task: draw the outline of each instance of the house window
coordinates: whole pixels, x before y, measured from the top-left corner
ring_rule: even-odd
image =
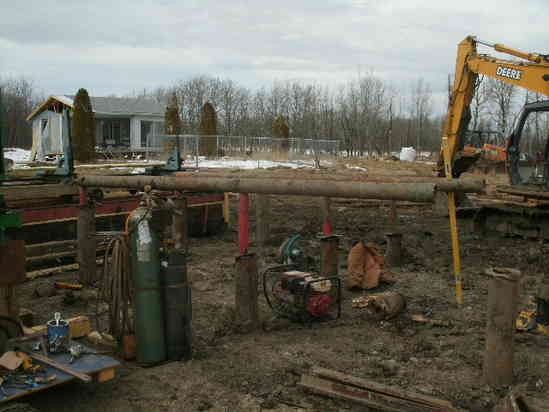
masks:
[[[121,145],[121,130],[120,121],[116,120],[104,120],[103,123],[103,140],[105,145],[116,146]]]
[[[41,119],[41,134],[44,135],[48,124],[48,119]]]
[[[141,120],[141,147],[148,147],[150,144],[150,140],[152,133],[152,128],[153,122],[149,121],[145,121]]]

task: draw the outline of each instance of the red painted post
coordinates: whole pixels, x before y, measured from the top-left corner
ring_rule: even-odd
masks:
[[[321,209],[323,222],[322,227],[324,236],[332,236],[333,232],[331,216],[331,201],[329,197],[321,197]]]
[[[249,195],[246,193],[240,193],[239,198],[239,242],[240,254],[243,255],[247,253],[249,242]]]
[[[80,186],[79,191],[79,205],[82,206],[86,205],[88,201],[87,198],[87,188]]]

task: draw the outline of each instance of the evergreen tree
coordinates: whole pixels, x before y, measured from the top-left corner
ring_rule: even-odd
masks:
[[[86,89],[80,88],[74,100],[71,130],[72,145],[74,160],[81,162],[87,162],[92,161],[95,157],[96,134],[95,129],[95,118],[89,96]]]
[[[285,117],[279,114],[274,120],[272,126],[272,133],[273,137],[279,139],[280,143],[279,147],[281,151],[289,151],[289,128],[288,123]]]
[[[165,117],[165,134],[171,136],[176,135],[180,135],[182,130],[182,126],[180,116],[180,108],[176,94],[173,92],[166,108]],[[175,138],[166,138],[164,141],[164,148],[166,152],[171,152],[175,146]]]
[[[200,140],[199,151],[200,155],[211,157],[215,156],[217,147],[217,122],[216,113],[213,105],[208,102],[203,105],[200,123]]]

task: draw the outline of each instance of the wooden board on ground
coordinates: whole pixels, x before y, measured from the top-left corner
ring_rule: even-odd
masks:
[[[362,379],[324,368],[313,368],[310,375],[302,375],[299,385],[314,393],[339,399],[352,401],[363,405],[383,411],[392,412],[406,411],[415,412],[431,411],[436,412],[452,412],[460,410],[453,407],[450,402],[425,395],[411,392]]]
[[[49,357],[56,362],[66,365],[77,371],[91,376],[95,382],[105,382],[114,378],[116,370],[120,365],[120,362],[106,355],[90,354],[84,354],[72,363],[70,363],[70,354],[50,354]],[[35,360],[32,361],[43,366],[47,376],[51,376],[55,375],[56,379],[50,382],[45,382],[34,387],[24,388],[17,388],[3,385],[4,395],[0,394],[0,402],[5,402],[25,396],[40,391],[63,384],[76,379],[75,377],[58,369]],[[93,351],[93,348],[83,345],[85,351]]]

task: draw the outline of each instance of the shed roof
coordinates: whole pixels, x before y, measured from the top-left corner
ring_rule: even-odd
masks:
[[[114,115],[140,115],[163,116],[165,111],[164,105],[152,99],[144,98],[131,98],[109,97],[90,97],[92,108],[95,114]],[[52,95],[37,107],[26,119],[31,120],[47,108],[52,102],[57,101],[73,109],[74,101],[74,96],[64,95]]]

